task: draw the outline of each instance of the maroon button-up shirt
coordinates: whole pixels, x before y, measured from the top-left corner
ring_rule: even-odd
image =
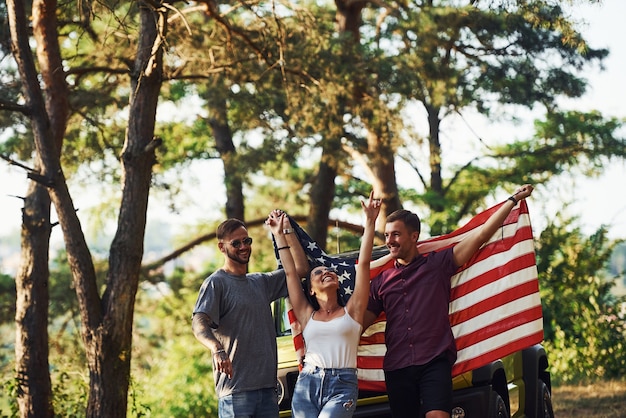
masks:
[[[391,371],[414,365],[424,365],[439,355],[445,354],[452,364],[456,359],[456,347],[449,321],[449,307],[451,284],[451,278],[458,269],[453,259],[453,247],[448,249],[419,256],[406,266],[396,263],[394,267],[385,270],[371,282],[368,310],[376,314],[386,313],[386,324],[385,339],[387,350],[383,364],[384,370]]]

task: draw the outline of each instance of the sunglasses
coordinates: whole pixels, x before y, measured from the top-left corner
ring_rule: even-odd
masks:
[[[333,267],[323,267],[313,271],[313,275],[316,276],[318,276],[328,271],[328,272],[332,272],[337,273],[337,269]]]
[[[242,240],[237,239],[230,242],[229,244],[236,249],[240,248],[242,244],[246,244],[244,245],[249,246],[252,244],[253,240],[251,237],[247,237]]]

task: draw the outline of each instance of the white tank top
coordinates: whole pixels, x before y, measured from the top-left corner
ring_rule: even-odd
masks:
[[[357,350],[362,328],[360,324],[349,315],[346,308],[344,306],[344,315],[327,322],[315,320],[312,315],[302,333],[305,343],[306,350],[305,355],[305,363],[309,365],[316,366],[322,368],[356,368]]]

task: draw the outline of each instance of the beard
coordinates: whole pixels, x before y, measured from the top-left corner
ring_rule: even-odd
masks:
[[[229,250],[231,249],[226,249],[226,253],[227,257],[233,261],[242,265],[246,265],[249,263],[249,259],[251,254],[251,249],[245,252],[240,253],[238,250],[232,251]]]

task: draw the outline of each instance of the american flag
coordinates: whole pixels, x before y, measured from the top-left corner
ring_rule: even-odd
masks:
[[[531,224],[527,204],[524,199],[516,205],[497,232],[482,247],[466,265],[460,267],[452,279],[451,299],[449,309],[449,317],[457,348],[457,360],[452,370],[453,376],[475,369],[517,351],[541,342],[543,338],[543,321]],[[359,347],[357,363],[360,390],[385,391],[382,361],[386,350],[384,342],[385,318],[384,313],[362,335]],[[346,301],[354,289],[356,255],[352,257],[333,257],[323,252],[298,224],[290,219],[311,264],[335,267],[340,277],[340,292]],[[453,246],[486,221],[503,204],[500,203],[474,216],[467,224],[451,233],[417,242],[421,255]],[[294,313],[289,312],[295,349],[302,357],[304,350],[304,343]],[[393,265],[391,261],[370,271],[372,278]]]

